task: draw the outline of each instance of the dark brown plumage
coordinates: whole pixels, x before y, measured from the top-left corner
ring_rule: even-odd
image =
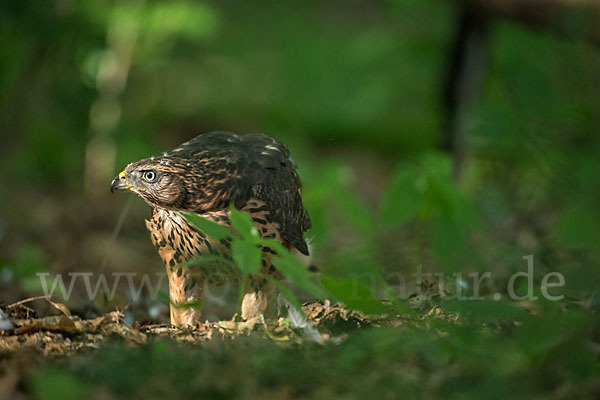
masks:
[[[190,307],[178,308],[177,304],[195,302],[201,299],[203,283],[207,280],[217,284],[225,283],[235,275],[235,271],[227,271],[219,266],[205,263],[195,270],[182,263],[198,255],[214,254],[230,259],[228,240],[216,241],[189,224],[180,211],[195,213],[221,225],[229,226],[229,204],[249,213],[262,237],[273,237],[292,250],[308,255],[308,248],[303,234],[312,225],[301,199],[301,183],[296,171],[296,165],[285,146],[272,138],[261,134],[240,136],[227,132],[212,132],[200,135],[162,156],[144,159],[130,164],[112,181],[111,190],[120,189],[132,191],[144,199],[153,209],[152,218],[146,222],[152,241],[166,265],[171,299],[171,324],[192,325],[199,319],[199,309]],[[263,278],[255,277],[251,282],[251,288],[244,298],[242,306],[242,318],[247,319],[264,312],[267,305],[270,289]],[[280,277],[272,266],[267,252],[264,256],[262,272]]]

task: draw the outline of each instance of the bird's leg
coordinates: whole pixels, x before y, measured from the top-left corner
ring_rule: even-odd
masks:
[[[257,277],[250,277],[248,284],[248,288],[243,298],[241,306],[241,318],[246,321],[251,319],[260,315],[264,315],[267,308],[274,293],[274,285],[263,278],[259,276]]]
[[[170,312],[170,320],[172,325],[186,327],[194,326],[200,320],[200,310],[203,286],[199,274],[194,274],[192,269],[188,267],[171,267],[167,266],[167,272],[169,280]]]

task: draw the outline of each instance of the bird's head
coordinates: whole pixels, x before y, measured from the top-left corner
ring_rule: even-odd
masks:
[[[170,209],[183,209],[185,205],[188,192],[185,177],[186,170],[183,165],[173,160],[162,157],[154,157],[135,162],[128,165],[111,183],[111,193],[115,190],[127,190],[137,194],[152,206]]]
[[[193,160],[188,157],[167,156],[147,158],[130,164],[111,182],[111,191],[118,190],[127,190],[137,194],[153,207],[192,212],[203,212],[227,207],[233,201],[238,208],[243,205],[243,200],[248,199],[250,186],[236,174],[230,174],[227,160],[223,158],[197,157]]]

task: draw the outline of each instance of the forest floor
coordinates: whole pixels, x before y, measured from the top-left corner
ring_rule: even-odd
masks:
[[[39,315],[23,301],[2,308],[7,311],[3,322],[10,320],[13,326],[0,331],[0,399],[142,399],[229,398],[252,399],[263,397],[279,399],[332,398],[354,399],[373,398],[394,399],[401,397],[436,399],[522,398],[527,399],[594,399],[600,396],[599,364],[600,348],[600,330],[593,310],[574,305],[551,308],[532,308],[527,304],[486,303],[479,310],[470,303],[471,315],[448,311],[445,304],[421,307],[412,315],[366,315],[329,302],[307,302],[302,305],[303,313],[288,311],[287,318],[257,319],[244,322],[230,320],[200,323],[194,328],[181,329],[167,325],[128,323],[122,311],[115,311],[90,319],[81,319],[59,303],[50,303],[54,315]]]
[[[40,296],[28,299],[0,308],[6,311],[0,320],[0,399],[77,399],[84,393],[92,398],[114,398],[106,393],[97,396],[73,382],[61,388],[60,383],[53,383],[36,372],[40,367],[54,377],[54,366],[65,367],[71,365],[76,360],[92,360],[107,349],[115,347],[129,349],[154,347],[166,343],[185,346],[192,351],[200,351],[205,342],[213,341],[233,343],[236,339],[250,338],[283,347],[298,347],[308,342],[322,345],[326,343],[338,344],[347,339],[352,331],[361,328],[380,326],[397,326],[402,323],[382,316],[368,316],[356,311],[352,311],[338,304],[308,302],[302,305],[302,313],[295,312],[288,318],[265,319],[261,317],[241,322],[236,319],[201,323],[194,327],[180,328],[165,324],[130,324],[125,320],[123,311],[113,311],[95,318],[83,319],[71,313],[66,305],[48,300]],[[54,315],[41,316],[32,308],[28,307],[27,303],[47,300]],[[69,375],[59,375],[60,379],[70,380]]]
[[[13,325],[11,329],[0,330],[0,354],[8,354],[24,350],[32,350],[42,355],[51,357],[55,356],[70,355],[88,349],[99,349],[105,342],[116,339],[127,345],[141,345],[164,339],[192,343],[199,343],[216,338],[229,338],[256,333],[274,341],[300,344],[307,340],[323,343],[330,340],[341,341],[354,328],[385,324],[391,324],[382,316],[367,316],[359,312],[349,310],[341,305],[322,304],[318,302],[306,302],[302,307],[305,316],[302,322],[290,322],[288,318],[266,319],[261,316],[247,321],[230,320],[199,323],[195,327],[181,328],[166,324],[130,324],[125,321],[123,311],[114,311],[92,319],[82,319],[70,312],[64,304],[48,301],[59,311],[58,315],[38,317],[33,309],[26,306],[21,302],[6,307],[8,320]]]

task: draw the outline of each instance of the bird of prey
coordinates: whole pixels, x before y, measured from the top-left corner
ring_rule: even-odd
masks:
[[[296,172],[296,164],[285,145],[263,134],[238,135],[227,132],[212,132],[202,134],[161,156],[143,159],[130,164],[111,182],[111,190],[128,190],[140,196],[153,208],[153,215],[146,223],[153,243],[166,266],[171,303],[170,311],[171,325],[192,326],[199,321],[200,313],[198,307],[182,307],[182,305],[201,302],[204,283],[223,284],[232,279],[231,272],[221,271],[209,262],[192,266],[188,260],[205,255],[216,255],[231,259],[229,239],[216,240],[188,222],[181,212],[193,213],[221,225],[229,226],[230,205],[248,213],[261,236],[276,239],[291,251],[307,255],[309,250],[303,234],[312,225],[301,199],[301,182]],[[264,313],[272,294],[271,284],[258,274],[249,280],[248,289],[242,300],[241,317],[246,320]],[[268,274],[278,280],[281,276],[271,263],[268,249],[263,249],[262,274]]]

